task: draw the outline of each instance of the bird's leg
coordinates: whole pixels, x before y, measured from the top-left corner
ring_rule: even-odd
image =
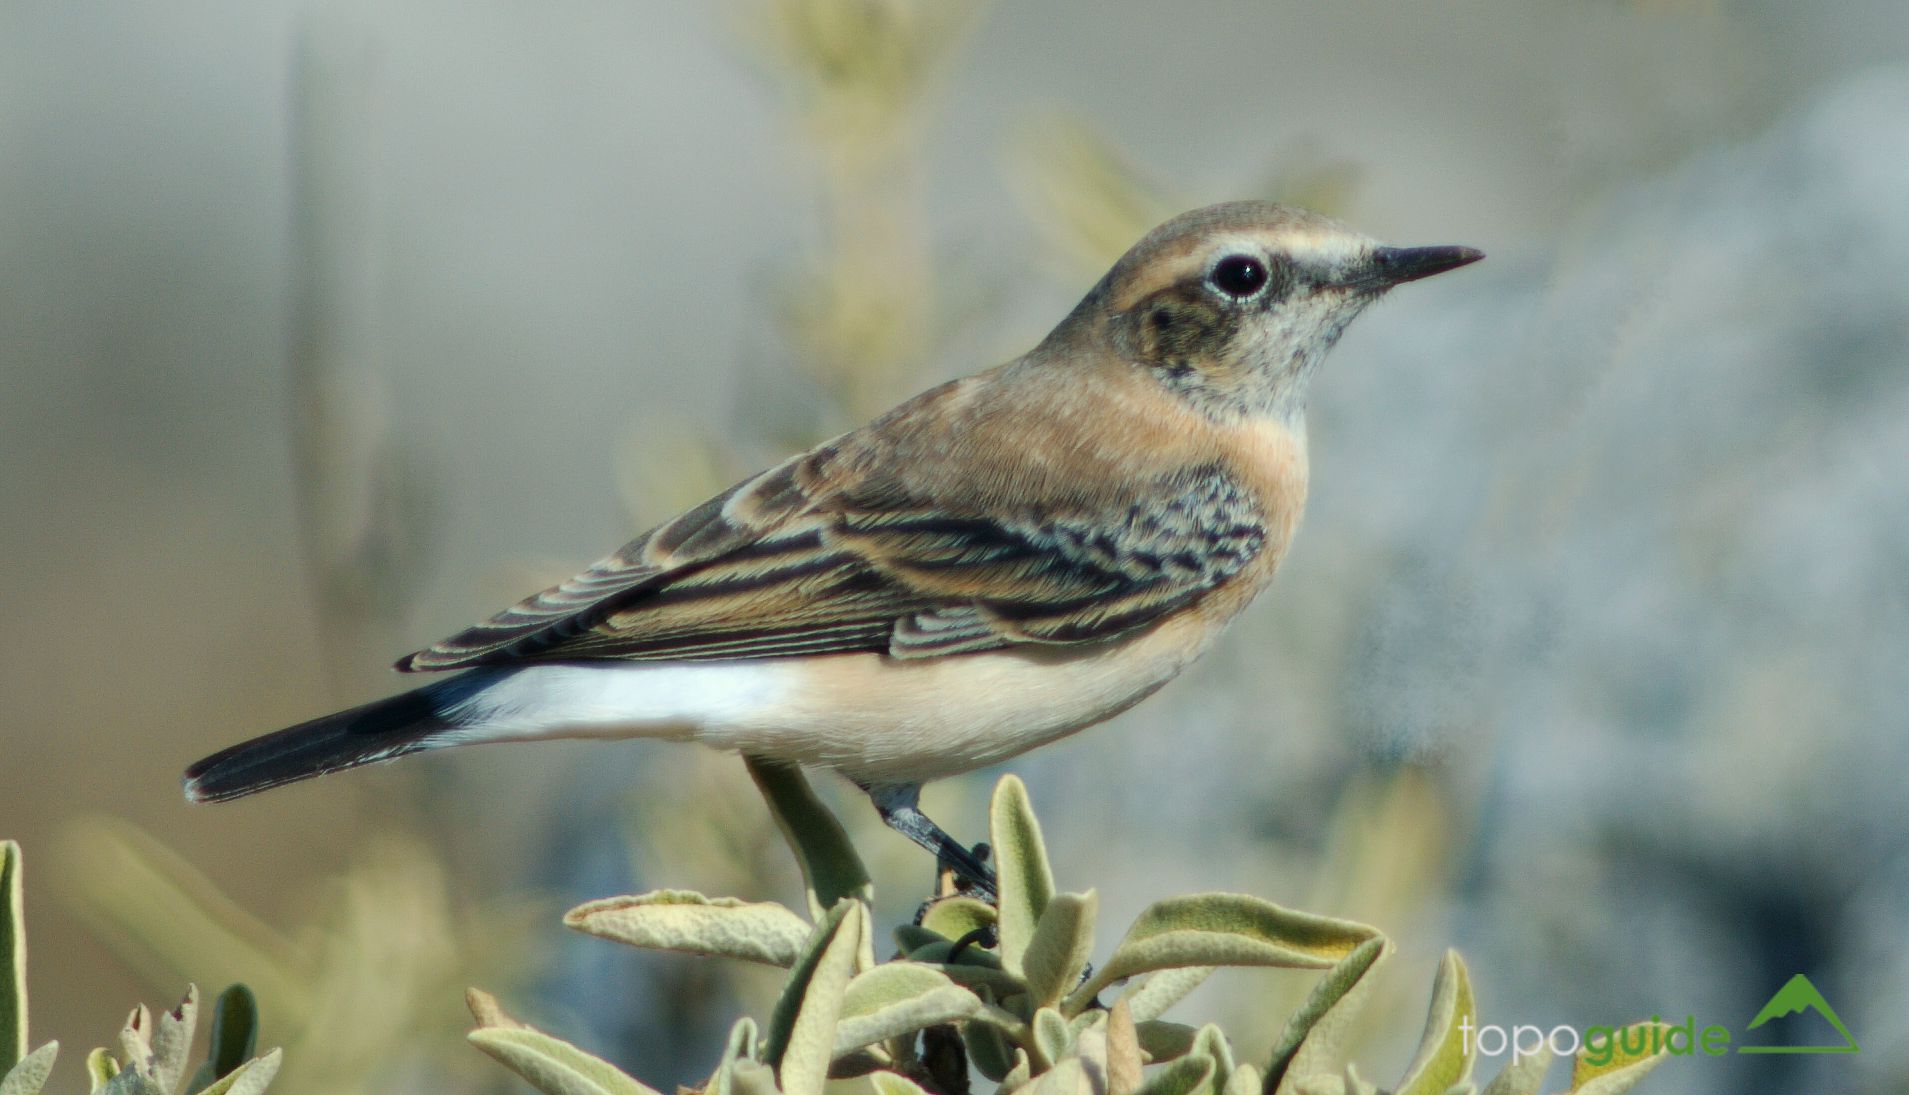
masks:
[[[919,784],[874,784],[864,786],[885,823],[893,829],[936,855],[939,864],[945,865],[967,883],[973,895],[992,904],[997,899],[996,875],[980,857],[951,837],[918,809]]]

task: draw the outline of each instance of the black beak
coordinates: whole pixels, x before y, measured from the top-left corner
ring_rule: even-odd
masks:
[[[1383,288],[1428,277],[1476,262],[1486,257],[1482,251],[1464,246],[1444,245],[1419,247],[1380,247],[1375,250],[1370,277]]]

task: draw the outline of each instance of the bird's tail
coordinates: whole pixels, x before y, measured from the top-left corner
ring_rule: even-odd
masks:
[[[190,802],[216,802],[240,797],[281,785],[459,742],[459,725],[441,713],[459,681],[454,679],[295,725],[222,750],[191,765],[185,773],[184,792]]]

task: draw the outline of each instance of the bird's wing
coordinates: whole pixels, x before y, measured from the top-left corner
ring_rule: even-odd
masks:
[[[398,661],[400,671],[434,671],[504,663],[525,658],[724,658],[860,649],[882,636],[878,624],[894,595],[852,572],[852,560],[823,545],[823,524],[812,511],[815,491],[801,480],[809,455],[791,460],[738,485],[643,535],[569,580],[537,594],[479,624]]]
[[[896,619],[888,651],[902,658],[957,653],[1018,643],[1067,644],[1100,641],[1145,625],[1189,603],[1246,568],[1267,539],[1258,511],[1233,478],[1214,465],[1183,469],[1090,507],[1058,507],[1035,515],[963,514],[932,506],[845,510],[832,538],[929,605]]]
[[[1219,464],[1193,465],[1098,492],[1038,491],[999,485],[1018,457],[1001,446],[978,446],[953,473],[909,474],[919,464],[852,435],[763,473],[649,533],[576,577],[398,663],[404,670],[441,670],[533,659],[696,660],[877,651],[900,657],[944,656],[1025,644],[1074,644],[1106,639],[1150,623],[1227,580],[1250,562],[1266,539],[1258,505]]]

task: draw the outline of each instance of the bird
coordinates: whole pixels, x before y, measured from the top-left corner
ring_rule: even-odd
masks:
[[[834,770],[864,790],[887,825],[932,852],[981,896],[995,892],[991,867],[920,812],[922,784],[1002,762],[1117,715],[1157,691],[1201,655],[1272,578],[1298,527],[1308,492],[1305,398],[1318,366],[1351,320],[1393,287],[1479,261],[1482,251],[1461,246],[1388,247],[1314,211],[1244,200],[1187,211],[1141,237],[1034,349],[998,367],[931,388],[866,424],[766,469],[644,534],[566,581],[397,662],[402,673],[440,675],[431,684],[239,743],[189,766],[183,784],[189,801],[222,801],[333,772],[442,747],[551,738],[687,740],[768,762]]]

